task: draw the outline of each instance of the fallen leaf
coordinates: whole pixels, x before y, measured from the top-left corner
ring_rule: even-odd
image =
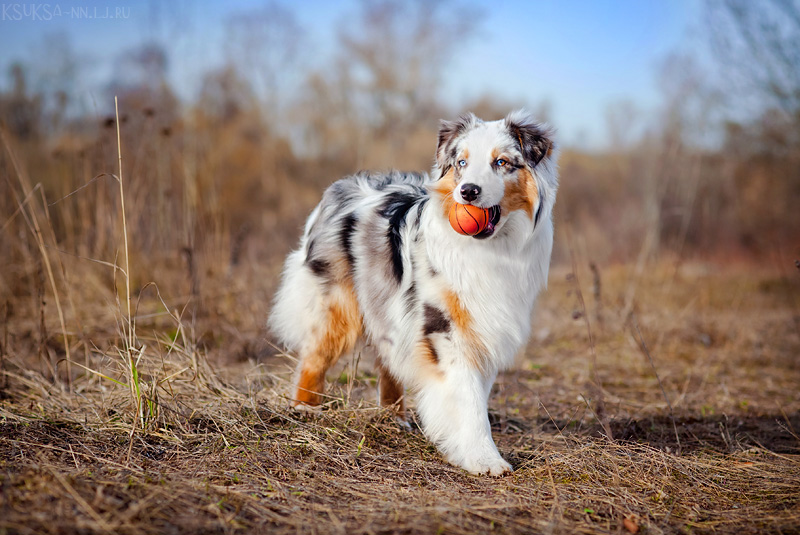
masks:
[[[630,533],[634,534],[639,531],[639,526],[635,519],[635,515],[631,515],[631,516],[623,518],[623,525],[626,530]]]

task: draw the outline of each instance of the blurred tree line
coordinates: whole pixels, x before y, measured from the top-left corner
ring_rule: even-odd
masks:
[[[453,4],[386,0],[362,3],[357,20],[340,28],[333,60],[323,68],[299,69],[298,45],[305,31],[292,11],[276,3],[226,20],[226,64],[206,74],[195,101],[180,100],[168,82],[169,50],[148,43],[117,58],[113,81],[103,90],[105,103],[118,96],[132,257],[141,263],[134,272],[146,277],[159,265],[188,262],[193,278],[241,264],[243,259],[276,264],[296,241],[302,223],[324,187],[341,176],[363,168],[428,170],[432,162],[439,120],[465,111],[451,108],[436,91],[458,43],[475,34],[479,17],[458,5],[460,17],[452,17]],[[781,249],[797,255],[800,233],[800,6],[794,0],[767,0],[757,5],[744,0],[711,0],[706,7],[708,39],[717,62],[729,76],[724,87],[713,86],[693,57],[676,54],[665,59],[658,70],[663,103],[657,116],[645,116],[633,102],[618,102],[607,109],[607,148],[591,151],[562,146],[561,190],[556,210],[557,228],[570,227],[585,240],[588,256],[602,262],[649,260],[664,254],[763,257]],[[9,264],[24,264],[32,249],[19,206],[39,210],[52,224],[54,246],[71,254],[94,259],[114,259],[120,243],[118,186],[111,175],[117,173],[116,120],[111,107],[97,102],[95,110],[78,110],[74,84],[82,69],[65,37],[51,36],[42,62],[11,66],[10,84],[0,96],[0,119],[3,137],[0,165],[7,194],[0,196],[3,231],[0,254]],[[464,107],[487,119],[500,118],[517,105],[484,97]],[[4,274],[0,285],[13,292],[12,277]],[[546,103],[537,112],[547,121]]]

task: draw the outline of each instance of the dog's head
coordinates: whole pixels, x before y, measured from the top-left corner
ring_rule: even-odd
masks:
[[[504,120],[484,122],[471,113],[463,115],[457,121],[443,121],[440,126],[434,180],[438,179],[433,188],[441,197],[446,215],[453,203],[470,204],[490,210],[490,224],[475,238],[487,238],[497,234],[512,213],[519,211],[526,215],[534,228],[542,217],[549,217],[557,186],[555,170],[555,147],[550,129],[536,122],[524,111],[511,112]]]

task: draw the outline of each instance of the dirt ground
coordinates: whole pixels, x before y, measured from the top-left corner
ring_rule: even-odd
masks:
[[[78,302],[81,330],[71,337],[71,369],[67,377],[64,344],[51,306],[31,301],[5,302],[0,389],[0,533],[653,533],[800,533],[800,272],[791,264],[769,268],[717,263],[663,261],[658,267],[612,266],[593,268],[579,258],[574,265],[555,266],[534,317],[533,338],[513,369],[502,374],[492,392],[489,410],[496,442],[516,471],[502,478],[476,477],[446,464],[419,430],[406,431],[374,403],[376,378],[368,354],[341,362],[329,376],[328,403],[316,414],[294,413],[286,399],[293,361],[272,344],[263,326],[276,269],[228,274],[225,290],[194,307],[180,307],[148,293],[137,306],[136,343],[128,350],[112,298],[97,299],[92,307]]]

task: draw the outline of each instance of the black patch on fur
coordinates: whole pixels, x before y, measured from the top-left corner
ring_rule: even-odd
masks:
[[[439,167],[443,169],[451,167],[455,162],[456,154],[455,141],[465,132],[480,122],[473,114],[469,113],[460,116],[456,121],[441,121],[438,134],[437,159]]]
[[[314,274],[322,278],[327,278],[331,266],[329,262],[320,258],[315,258],[314,253],[316,243],[314,240],[310,240],[307,247],[307,254],[305,263]]]
[[[330,263],[324,260],[320,259],[311,259],[306,262],[307,265],[315,275],[322,278],[326,278],[330,270]]]
[[[427,191],[423,189],[422,193],[426,196],[420,200],[418,204],[417,212],[417,216],[413,223],[413,229],[420,229],[421,219],[422,213],[425,206],[429,199]],[[419,237],[419,233],[415,237],[414,241],[417,242]]]
[[[425,321],[423,330],[425,337],[433,333],[444,332],[448,332],[450,329],[450,321],[445,316],[443,312],[437,308],[428,304],[424,304],[424,313]]]
[[[355,259],[352,249],[352,237],[356,229],[358,219],[353,213],[349,213],[342,218],[342,227],[340,233],[341,246],[344,251],[350,270],[354,269]]]
[[[520,150],[528,164],[531,168],[535,167],[548,153],[551,149],[553,143],[548,137],[548,132],[537,124],[532,122],[512,122],[507,119],[506,122],[509,132],[514,140],[519,144]]]
[[[401,233],[403,228],[406,224],[406,217],[409,211],[420,199],[420,195],[403,192],[392,192],[386,196],[386,200],[383,206],[379,212],[380,215],[388,220],[388,226],[387,235],[391,256],[393,273],[398,283],[402,281],[404,270],[402,255],[402,237]]]
[[[418,302],[416,283],[414,276],[416,273],[415,263],[412,255],[410,261],[411,282],[404,293],[405,310],[408,315],[412,315],[417,306]]]
[[[536,211],[534,219],[534,229],[538,224],[539,220],[543,204],[544,204],[544,195],[540,193],[539,204],[539,206]]]

